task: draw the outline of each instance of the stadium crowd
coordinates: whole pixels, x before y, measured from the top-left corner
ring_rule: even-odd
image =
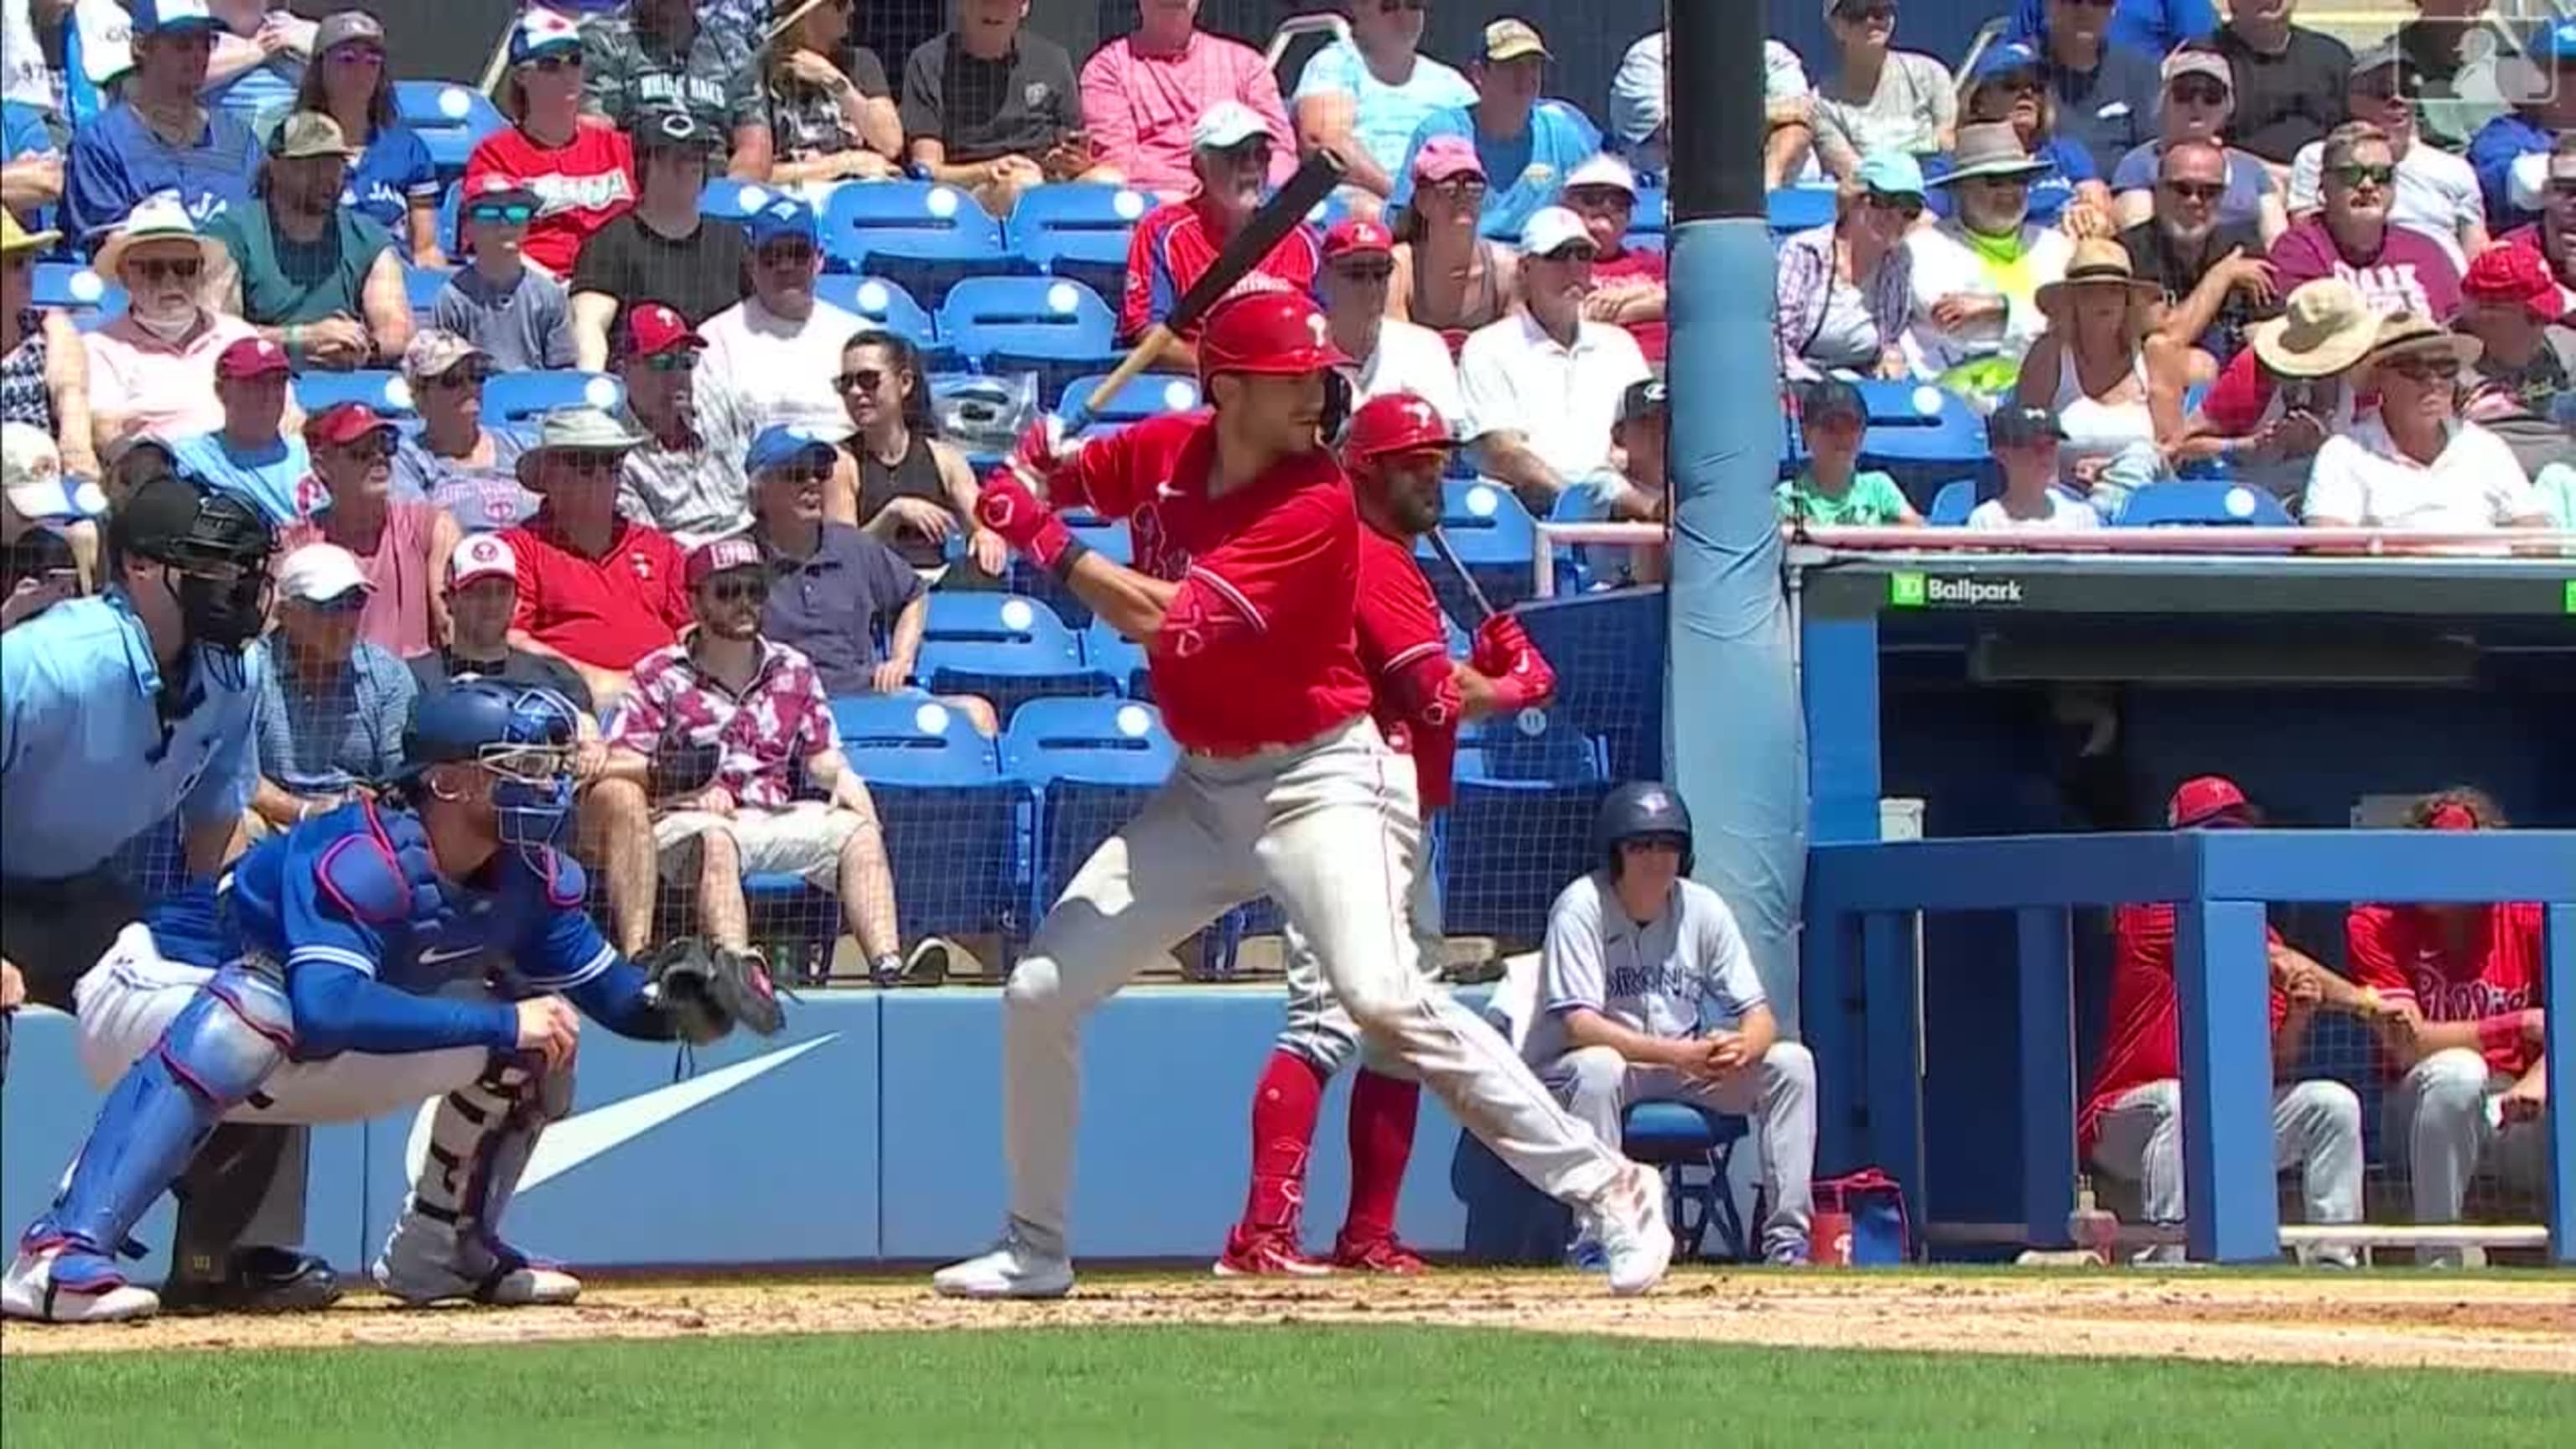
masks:
[[[952,26],[894,63],[852,43],[853,0],[660,0],[519,15],[471,151],[433,160],[375,17],[355,9],[311,20],[249,0],[6,0],[5,156],[0,163],[0,422],[6,422],[6,872],[13,894],[90,874],[129,842],[54,829],[80,802],[27,783],[70,751],[196,752],[179,818],[190,870],[382,788],[416,702],[479,675],[550,687],[582,709],[580,853],[601,878],[610,944],[641,954],[666,885],[693,895],[713,939],[749,949],[748,881],[788,876],[828,895],[877,980],[938,979],[946,943],[904,934],[879,810],[838,722],[842,701],[919,696],[987,742],[1010,729],[1008,702],[932,679],[924,640],[945,604],[1026,582],[976,513],[979,462],[1161,320],[1303,153],[1333,154],[1348,180],[1260,269],[1318,297],[1363,398],[1409,391],[1439,410],[1492,506],[1569,519],[1664,519],[1666,81],[1659,33],[1626,52],[1602,124],[1549,91],[1551,51],[1536,25],[1498,15],[1456,67],[1422,52],[1423,0],[1364,0],[1292,76],[1197,22],[1197,0],[1143,0],[1136,29],[1081,59],[1026,27],[1026,0],[956,0]],[[1963,71],[1897,44],[1897,0],[1826,0],[1833,55],[1767,52],[1765,179],[1816,217],[1780,235],[1776,348],[1796,426],[1779,512],[1793,523],[2089,530],[2180,478],[2237,479],[2309,523],[2451,531],[2576,525],[2576,22],[2505,37],[2475,4],[2441,3],[2362,54],[2297,22],[2295,1],[2027,0]],[[2500,915],[2494,939],[2396,911],[2370,925],[2376,961],[2456,954],[2464,991],[2420,1000],[2395,965],[2369,994],[2276,958],[2275,1019],[2325,1006],[2369,1016],[2450,1132],[2497,1134],[2537,1107],[2535,981],[2536,923]],[[275,552],[273,620],[234,678],[194,677],[176,601],[236,583],[248,562],[206,560],[195,514],[213,496],[255,511]],[[2168,947],[2161,1067],[2103,1085],[2086,1117],[2087,1149],[2180,1217]],[[1927,385],[1974,407],[1994,469],[1942,503],[1871,465],[1870,429]],[[1673,1068],[1661,1021],[1557,1042],[1585,1112],[1614,1116],[1624,1071]],[[2281,1113],[2325,1169],[2356,1106],[2308,1092]],[[132,730],[54,720],[104,679],[149,703]],[[1150,411],[1190,405],[1196,337],[1169,347]],[[876,226],[988,235],[991,248],[906,250]],[[1661,554],[1594,560],[1597,583],[1654,582]],[[2490,804],[2430,805],[2430,828],[2502,824]],[[2513,1118],[2452,1121],[2496,1072]],[[2154,921],[2124,923],[2124,952],[2154,976]],[[2175,826],[2227,823],[2243,799],[2174,807]],[[2310,1210],[2334,1221],[2358,1200],[2312,1180]],[[2417,1211],[2457,1217],[2449,1179]]]

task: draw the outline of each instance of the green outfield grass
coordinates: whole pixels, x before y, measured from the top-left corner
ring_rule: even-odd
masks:
[[[11,1449],[58,1445],[113,1449],[206,1444],[569,1449],[573,1446],[892,1445],[1340,1446],[1533,1445],[1602,1449],[1650,1434],[1675,1447],[1793,1444],[2232,1446],[2533,1445],[2576,1418],[2576,1381],[2529,1376],[1772,1350],[1466,1330],[1278,1327],[972,1332],[431,1349],[15,1357],[0,1372],[0,1434]]]

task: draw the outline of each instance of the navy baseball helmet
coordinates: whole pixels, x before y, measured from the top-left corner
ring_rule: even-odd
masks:
[[[1596,818],[1596,847],[1614,878],[1619,871],[1619,847],[1634,841],[1657,838],[1677,841],[1682,851],[1681,870],[1687,875],[1694,865],[1693,828],[1686,806],[1676,792],[1660,782],[1640,781],[1617,785],[1604,797]]]
[[[405,760],[413,774],[444,763],[473,763],[497,776],[492,795],[503,843],[526,847],[552,845],[573,808],[574,792],[569,753],[578,739],[578,714],[559,693],[488,678],[470,677],[418,699],[404,734]]]

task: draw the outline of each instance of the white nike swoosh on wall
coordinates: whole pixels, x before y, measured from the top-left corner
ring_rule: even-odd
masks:
[[[832,1033],[680,1082],[673,1083],[576,1114],[547,1128],[516,1190],[523,1193],[647,1133],[657,1127],[838,1039],[839,1033]],[[426,1156],[432,1125],[441,1097],[423,1102],[409,1133],[405,1154],[406,1174],[417,1182]]]

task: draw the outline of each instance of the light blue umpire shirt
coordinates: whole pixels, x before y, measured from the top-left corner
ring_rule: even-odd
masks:
[[[119,848],[178,812],[190,826],[235,818],[248,808],[257,779],[252,730],[266,662],[264,645],[250,651],[238,685],[229,687],[202,661],[191,669],[182,710],[165,735],[157,701],[163,680],[147,634],[120,589],[106,595],[63,602],[9,631],[0,653],[0,878],[61,881],[104,864]]]

